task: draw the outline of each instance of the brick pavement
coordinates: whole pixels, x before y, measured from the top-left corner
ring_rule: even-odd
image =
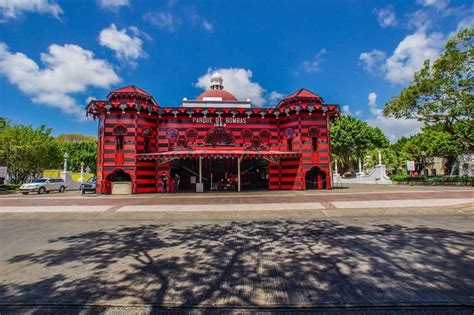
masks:
[[[213,310],[224,314],[233,308],[256,311],[261,307],[270,312],[283,308],[289,312],[293,310],[325,311],[355,308],[355,312],[365,313],[365,309],[375,308],[383,313],[395,309],[424,309],[423,314],[446,312],[461,314],[471,314],[474,306],[474,236],[472,216],[416,216],[317,220],[205,221],[172,222],[140,221],[47,221],[25,220],[0,222],[0,310],[14,310],[14,305],[21,305],[20,310],[36,314],[47,305],[56,305],[69,312],[78,313],[85,305],[123,308],[129,306],[142,310],[165,307],[208,313]]]

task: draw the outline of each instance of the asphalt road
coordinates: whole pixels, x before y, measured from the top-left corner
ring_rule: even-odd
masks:
[[[295,311],[307,313],[350,310],[354,313],[385,313],[388,309],[427,314],[438,313],[472,314],[474,303],[474,227],[472,215],[424,216],[383,216],[340,218],[321,220],[296,220],[292,219],[180,221],[149,220],[80,220],[63,218],[59,220],[0,220],[0,313],[100,313],[106,310],[125,314],[129,312],[146,313],[166,308],[179,312],[206,313],[214,311],[225,313],[235,310],[243,312],[290,312]]]

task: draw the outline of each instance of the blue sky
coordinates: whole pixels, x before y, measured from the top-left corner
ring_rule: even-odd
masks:
[[[43,124],[53,128],[54,133],[78,133],[96,135],[96,123],[83,118],[83,108],[90,97],[102,99],[112,90],[119,87],[134,84],[151,93],[161,106],[175,106],[180,104],[183,97],[194,98],[206,87],[211,72],[216,69],[223,75],[225,88],[240,98],[250,98],[255,106],[274,106],[280,97],[304,86],[322,96],[326,102],[340,104],[344,111],[367,121],[372,125],[381,127],[392,140],[415,132],[420,125],[416,122],[382,117],[380,110],[387,101],[404,87],[425,59],[436,59],[446,39],[457,30],[474,23],[473,7],[470,1],[440,0],[368,1],[343,0],[310,1],[198,1],[82,0],[0,0],[0,72],[1,114],[14,122],[37,126]]]

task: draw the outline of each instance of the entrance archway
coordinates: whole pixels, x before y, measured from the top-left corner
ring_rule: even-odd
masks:
[[[107,175],[106,179],[107,191],[113,194],[132,194],[132,180],[130,175],[121,169],[116,169],[113,173]]]
[[[113,173],[109,174],[106,178],[107,181],[112,182],[131,182],[132,180],[130,175],[121,169],[115,169]]]
[[[322,171],[319,167],[315,166],[310,169],[310,170],[306,172],[305,178],[306,184],[306,189],[326,189],[327,187],[327,177],[326,172]]]

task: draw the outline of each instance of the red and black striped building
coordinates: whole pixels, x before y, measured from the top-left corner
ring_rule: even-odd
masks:
[[[211,80],[211,87],[194,100],[183,99],[183,105],[176,107],[162,107],[146,92],[135,86],[129,86],[111,92],[105,100],[92,100],[87,107],[87,113],[98,119],[97,192],[102,193],[111,193],[114,182],[129,183],[132,193],[162,192],[162,178],[168,177],[167,190],[194,190],[200,182],[204,190],[217,189],[263,189],[278,190],[330,189],[332,185],[329,124],[331,120],[339,114],[339,106],[335,104],[325,104],[322,98],[309,90],[301,89],[281,99],[274,108],[252,108],[249,101],[240,101],[223,89],[222,80],[219,74],[214,74]],[[174,184],[175,174],[179,174],[179,184]]]

